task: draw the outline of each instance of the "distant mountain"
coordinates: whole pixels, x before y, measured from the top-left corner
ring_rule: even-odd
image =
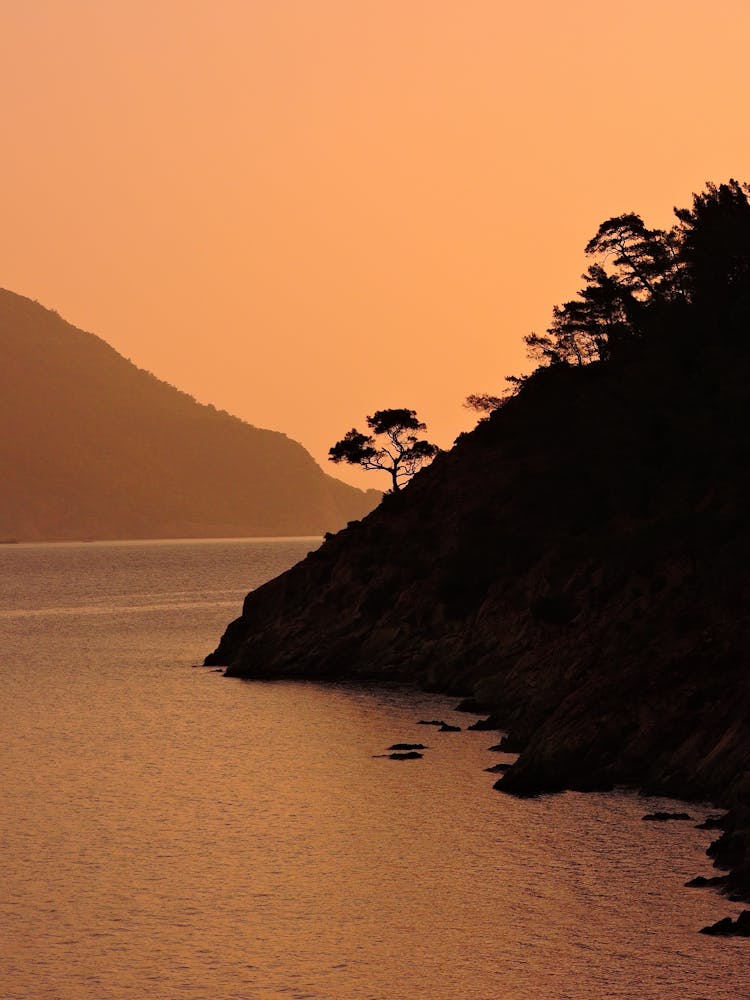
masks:
[[[255,536],[318,534],[335,529],[373,509],[379,498],[377,491],[363,492],[326,475],[301,445],[278,432],[256,428],[222,411],[202,404],[128,361],[97,336],[81,331],[35,301],[0,289],[0,541],[169,537]]]

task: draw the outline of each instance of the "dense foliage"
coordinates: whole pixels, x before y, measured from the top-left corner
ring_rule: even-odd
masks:
[[[690,351],[697,339],[712,338],[734,339],[743,331],[750,316],[750,187],[733,179],[719,185],[709,184],[702,193],[694,195],[691,208],[675,208],[676,224],[669,230],[649,229],[638,214],[628,213],[605,220],[584,250],[593,261],[583,276],[584,284],[577,297],[554,308],[552,323],[544,335],[532,334],[525,338],[532,357],[544,364],[580,365],[600,361],[616,361],[631,354],[636,345],[670,344],[680,351]]]

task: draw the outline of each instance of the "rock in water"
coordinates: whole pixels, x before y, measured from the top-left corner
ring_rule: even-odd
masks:
[[[478,701],[476,698],[470,697],[462,700],[455,708],[454,711],[484,715],[490,713],[491,707],[489,704]]]
[[[692,818],[689,814],[682,812],[670,812],[658,811],[653,813],[647,814],[641,818],[645,821],[652,821],[663,822],[673,820],[685,821],[686,820],[691,820]]]
[[[728,880],[728,876],[714,876],[712,877],[698,876],[684,883],[686,887],[715,887],[725,884]]]
[[[492,715],[485,719],[480,719],[471,725],[467,727],[469,730],[480,731],[498,730],[503,728],[495,716]]]
[[[717,829],[724,829],[727,825],[727,817],[725,813],[724,815],[713,815],[708,817],[701,823],[696,825],[696,829],[704,829],[708,830]]]
[[[750,937],[750,910],[743,910],[734,922],[731,917],[726,917],[718,921],[712,925],[707,926],[701,929],[701,933],[714,936],[731,936]]]

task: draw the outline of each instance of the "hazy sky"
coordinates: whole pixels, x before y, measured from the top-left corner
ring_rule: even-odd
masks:
[[[628,3],[472,0],[0,0],[0,88],[2,219],[0,285],[38,299],[164,379],[257,425],[282,430],[305,444],[322,463],[332,442],[376,407],[413,406],[443,446],[474,421],[461,404],[468,392],[498,392],[505,376],[524,368],[523,334],[546,327],[554,303],[575,294],[585,264],[581,248],[606,216],[636,209],[654,224],[669,224],[672,204],[684,204],[706,179],[750,178],[747,102],[750,95],[750,3],[746,0],[632,0]],[[387,487],[378,475],[350,472],[350,481]]]

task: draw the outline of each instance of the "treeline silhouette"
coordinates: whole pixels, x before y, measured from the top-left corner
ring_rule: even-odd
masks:
[[[544,335],[531,334],[525,338],[531,356],[545,364],[581,365],[598,361],[618,363],[646,350],[671,352],[676,359],[694,360],[695,352],[722,342],[732,344],[745,335],[750,314],[750,209],[748,185],[733,179],[718,185],[709,183],[704,191],[694,195],[691,208],[674,208],[677,223],[669,230],[648,228],[639,214],[627,213],[605,220],[584,250],[593,262],[583,276],[584,284],[577,297],[554,308],[552,325]]]

